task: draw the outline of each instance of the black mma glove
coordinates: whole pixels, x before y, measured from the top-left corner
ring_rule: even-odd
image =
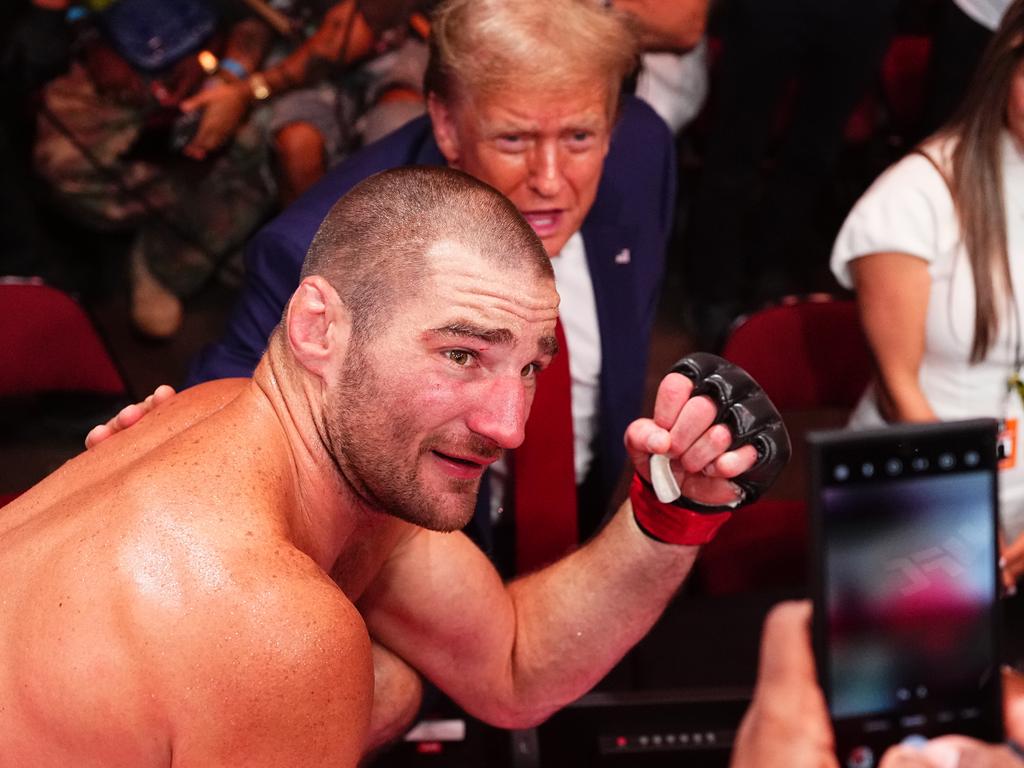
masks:
[[[745,444],[752,444],[757,452],[757,461],[748,471],[731,480],[742,492],[742,498],[730,505],[708,505],[684,496],[666,504],[658,500],[651,485],[636,473],[629,493],[634,515],[641,530],[653,538],[666,543],[697,546],[707,543],[731,516],[731,510],[757,499],[774,481],[789,459],[791,447],[787,432],[780,415],[761,388],[744,370],[720,357],[706,353],[694,353],[680,360],[672,369],[690,379],[695,384],[691,397],[706,396],[717,406],[716,422],[727,425],[734,439],[727,450],[734,450]]]
[[[673,366],[672,372],[679,372],[695,383],[691,397],[703,395],[711,399],[719,411],[714,423],[722,423],[729,427],[734,438],[728,450],[734,450],[747,443],[753,445],[757,452],[757,461],[751,469],[731,481],[743,490],[742,505],[754,501],[772,485],[790,458],[791,444],[782,417],[759,385],[741,368],[718,356],[698,351],[683,358]],[[734,509],[735,505],[706,505],[683,496],[674,503],[696,511],[716,511]]]

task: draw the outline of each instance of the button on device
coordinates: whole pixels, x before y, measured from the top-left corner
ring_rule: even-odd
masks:
[[[873,751],[868,746],[860,746],[853,749],[848,756],[846,763],[847,768],[874,768],[875,762]]]

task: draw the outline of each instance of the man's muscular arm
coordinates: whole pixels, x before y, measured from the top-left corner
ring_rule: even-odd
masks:
[[[658,542],[638,528],[628,501],[594,540],[560,562],[504,586],[485,556],[465,536],[417,530],[397,548],[359,604],[371,634],[417,668],[473,715],[498,726],[524,727],[538,722],[587,691],[649,630],[690,570],[698,547]],[[687,495],[709,504],[729,503],[737,493],[729,479],[748,470],[756,459],[750,445],[729,452],[730,430],[720,424],[712,426],[717,410],[706,397],[689,398],[692,386],[687,378],[672,373],[660,389],[654,419],[635,421],[627,434],[627,447],[643,473],[650,452],[667,453],[676,459],[677,479]]]

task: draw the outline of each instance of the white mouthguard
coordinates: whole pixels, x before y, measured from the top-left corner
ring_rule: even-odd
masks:
[[[670,465],[670,460],[667,456],[659,454],[652,454],[649,463],[651,479],[658,500],[663,503],[672,503],[682,496],[681,490],[672,472]]]

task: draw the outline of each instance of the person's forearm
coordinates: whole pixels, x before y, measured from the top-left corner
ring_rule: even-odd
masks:
[[[880,410],[887,420],[893,422],[929,422],[939,420],[923,392],[915,376],[906,372],[897,371],[882,375],[878,385],[878,397]]]
[[[235,60],[251,73],[257,71],[261,65],[264,57],[268,51],[272,40],[272,30],[263,22],[254,18],[247,18],[237,23],[231,28],[225,48],[224,57]]]
[[[460,704],[482,719],[507,727],[530,727],[590,690],[652,627],[691,569],[698,548],[658,543],[638,529],[627,501],[598,536],[574,554],[541,571],[511,583],[508,588],[514,606],[516,631],[507,677],[463,692]]]
[[[372,31],[356,8],[353,0],[343,0],[328,11],[323,21],[314,34],[283,60],[263,73],[271,94],[283,92],[315,82],[325,77],[333,67],[346,65],[365,56],[371,52],[374,40]]]
[[[915,255],[894,252],[870,254],[854,260],[851,264],[862,327],[875,360],[879,377],[877,393],[882,414],[890,421],[935,421],[936,417],[920,386],[920,372],[925,357],[927,312],[931,288],[931,279],[927,262]]]
[[[366,747],[368,753],[400,737],[410,726],[420,707],[422,698],[422,683],[418,673],[392,652],[375,641],[372,646],[374,669],[374,695]]]
[[[613,6],[629,13],[636,19],[642,45],[645,51],[664,51],[683,52],[691,49],[699,43],[705,33],[708,11],[708,0],[678,0],[669,4],[655,0],[614,0]]]

